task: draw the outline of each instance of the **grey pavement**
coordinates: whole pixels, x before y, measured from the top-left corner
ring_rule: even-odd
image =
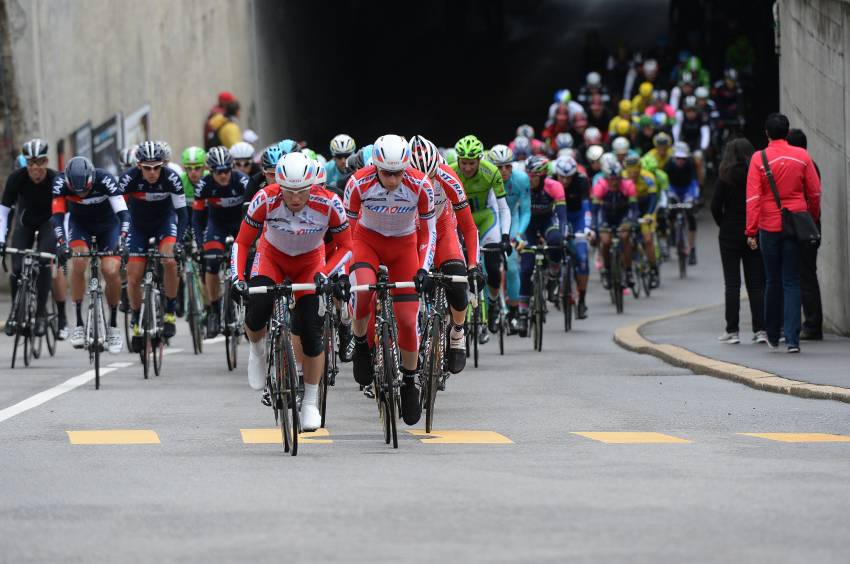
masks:
[[[685,281],[664,277],[662,288],[648,299],[626,298],[625,314],[618,316],[595,278],[589,300],[591,316],[565,335],[556,316],[546,327],[543,353],[534,353],[529,339],[509,338],[505,357],[498,356],[495,343],[484,346],[480,367],[453,377],[437,400],[436,429],[495,432],[512,444],[426,444],[402,431],[398,451],[383,445],[375,404],[358,393],[347,364],[329,398],[328,444],[304,444],[296,458],[283,454],[280,444],[243,444],[240,429],[274,427],[272,416],[245,382],[246,347],[236,373],[227,373],[222,344],[210,344],[201,356],[193,356],[183,321],[161,376],[144,382],[138,360],[125,352],[113,360],[132,363],[105,376],[99,392],[90,382],[0,423],[0,562],[232,562],[237,561],[444,562],[845,562],[848,549],[847,508],[850,503],[850,442],[780,442],[738,433],[816,433],[850,436],[848,405],[768,393],[667,365],[653,357],[631,353],[612,343],[614,328],[671,310],[718,301],[722,293],[714,232],[703,222],[699,264]],[[88,370],[86,355],[63,344],[56,358],[39,358],[31,368],[8,370],[10,340],[0,338],[0,411]],[[67,430],[152,430],[160,444],[122,445],[71,445]],[[676,444],[608,444],[573,432],[661,433],[690,442]]]
[[[716,337],[723,332],[724,322],[723,306],[703,310],[679,317],[645,324],[639,332],[653,342],[674,344],[704,356],[766,371],[786,378],[812,383],[850,388],[850,339],[827,334],[823,341],[802,341],[800,354],[786,354],[783,344],[774,352],[769,352],[766,344],[757,344],[751,341],[752,331],[749,321],[741,323],[741,343],[734,345],[719,342]],[[747,303],[743,302],[743,308],[748,317]]]

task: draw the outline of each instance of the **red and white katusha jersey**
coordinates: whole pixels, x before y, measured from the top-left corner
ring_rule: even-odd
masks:
[[[434,205],[434,191],[428,178],[418,170],[408,167],[404,172],[401,185],[391,192],[385,189],[378,180],[377,169],[373,164],[359,170],[348,179],[345,191],[345,207],[350,218],[362,227],[388,237],[396,237],[408,235],[417,230],[417,218],[423,222],[435,218]]]
[[[431,180],[433,186],[435,203],[434,202],[436,216],[439,221],[443,221],[451,214],[449,206],[446,205],[447,201],[451,203],[453,210],[459,210],[469,205],[462,183],[452,168],[445,164],[439,164],[435,172],[435,176]]]
[[[311,187],[308,204],[298,212],[293,212],[285,205],[280,186],[275,184],[265,186],[252,200],[244,222],[259,230],[265,224],[262,238],[285,255],[298,256],[324,247],[324,238],[327,231],[332,233],[342,231],[348,227],[348,223],[342,202],[338,196],[329,190],[316,186]]]

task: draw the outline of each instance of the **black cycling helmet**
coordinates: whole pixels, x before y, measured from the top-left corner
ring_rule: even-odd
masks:
[[[162,164],[164,157],[163,151],[160,143],[153,141],[145,141],[139,145],[136,151],[136,160],[139,165],[149,163]]]
[[[70,159],[65,168],[65,181],[71,191],[77,195],[83,195],[87,193],[91,190],[95,176],[95,169],[91,161],[85,157],[77,156]]]
[[[228,149],[222,146],[218,146],[210,149],[207,154],[206,165],[209,170],[213,172],[218,172],[232,170],[233,166],[233,159]]]
[[[21,153],[27,161],[34,158],[46,157],[48,152],[48,146],[47,142],[39,138],[35,138],[24,143]]]

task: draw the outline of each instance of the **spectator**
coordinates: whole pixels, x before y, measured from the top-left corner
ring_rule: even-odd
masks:
[[[754,154],[750,162],[747,179],[746,233],[748,245],[754,250],[760,245],[765,268],[766,279],[764,316],[769,348],[774,351],[778,346],[780,335],[780,324],[784,325],[784,335],[788,353],[800,353],[799,345],[801,309],[799,244],[796,238],[783,236],[781,211],[775,199],[763,162],[764,157],[775,181],[781,206],[792,212],[808,211],[817,222],[820,215],[820,182],[807,150],[788,145],[789,122],[787,117],[776,112],[766,117],[765,128],[768,141],[767,148]]]
[[[803,246],[800,250],[800,280],[803,317],[802,329],[800,337],[801,340],[823,340],[822,324],[823,318],[821,297],[817,275],[817,262],[818,246]],[[807,149],[807,137],[801,129],[790,129],[787,140],[790,146]],[[814,167],[820,180],[820,174],[819,169],[815,162]],[[821,224],[818,219],[816,223],[819,231],[821,230]]]
[[[719,228],[719,242],[725,287],[725,332],[717,340],[730,344],[740,343],[739,321],[741,277],[740,272],[743,264],[744,279],[748,294],[754,341],[761,343],[767,342],[764,326],[764,268],[760,251],[748,248],[745,234],[746,214],[746,191],[748,166],[754,151],[752,144],[745,138],[737,138],[727,143],[719,168],[719,173],[711,206],[712,215]]]
[[[221,92],[219,96],[219,106],[213,107],[208,118],[205,128],[205,147],[208,151],[211,147],[222,145],[229,148],[236,143],[242,141],[242,135],[237,120],[240,109],[240,103],[230,92]]]

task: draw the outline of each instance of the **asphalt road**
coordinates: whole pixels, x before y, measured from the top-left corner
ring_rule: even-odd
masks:
[[[437,429],[486,433],[433,434],[461,444],[427,443],[403,430],[395,452],[383,443],[374,403],[358,393],[347,364],[329,400],[328,441],[302,445],[298,457],[284,456],[281,445],[245,443],[241,430],[274,427],[272,415],[248,387],[244,370],[248,349],[242,346],[242,366],[228,374],[222,343],[210,343],[202,356],[192,355],[186,325],[181,322],[162,376],[145,381],[137,358],[126,353],[107,359],[121,366],[105,376],[98,392],[91,381],[17,414],[10,407],[37,403],[31,398],[89,370],[85,354],[62,345],[56,357],[38,359],[31,368],[8,370],[11,341],[0,342],[0,562],[211,562],[418,561],[471,562],[847,562],[850,442],[783,442],[741,433],[818,433],[850,436],[848,405],[767,393],[679,369],[617,347],[610,338],[615,327],[676,308],[720,302],[722,278],[712,230],[703,222],[699,264],[685,281],[663,278],[663,287],[648,300],[626,297],[626,312],[618,317],[597,282],[590,293],[590,318],[565,335],[556,319],[546,327],[543,353],[533,353],[530,340],[509,339],[505,357],[498,356],[495,342],[484,347],[481,365],[450,379],[448,391],[437,398]],[[95,437],[152,442],[148,444],[71,444],[87,437],[69,431],[149,431]],[[599,441],[660,440],[672,442],[622,444]],[[810,441],[821,436],[797,435],[778,438]],[[639,435],[578,435],[626,432]]]

